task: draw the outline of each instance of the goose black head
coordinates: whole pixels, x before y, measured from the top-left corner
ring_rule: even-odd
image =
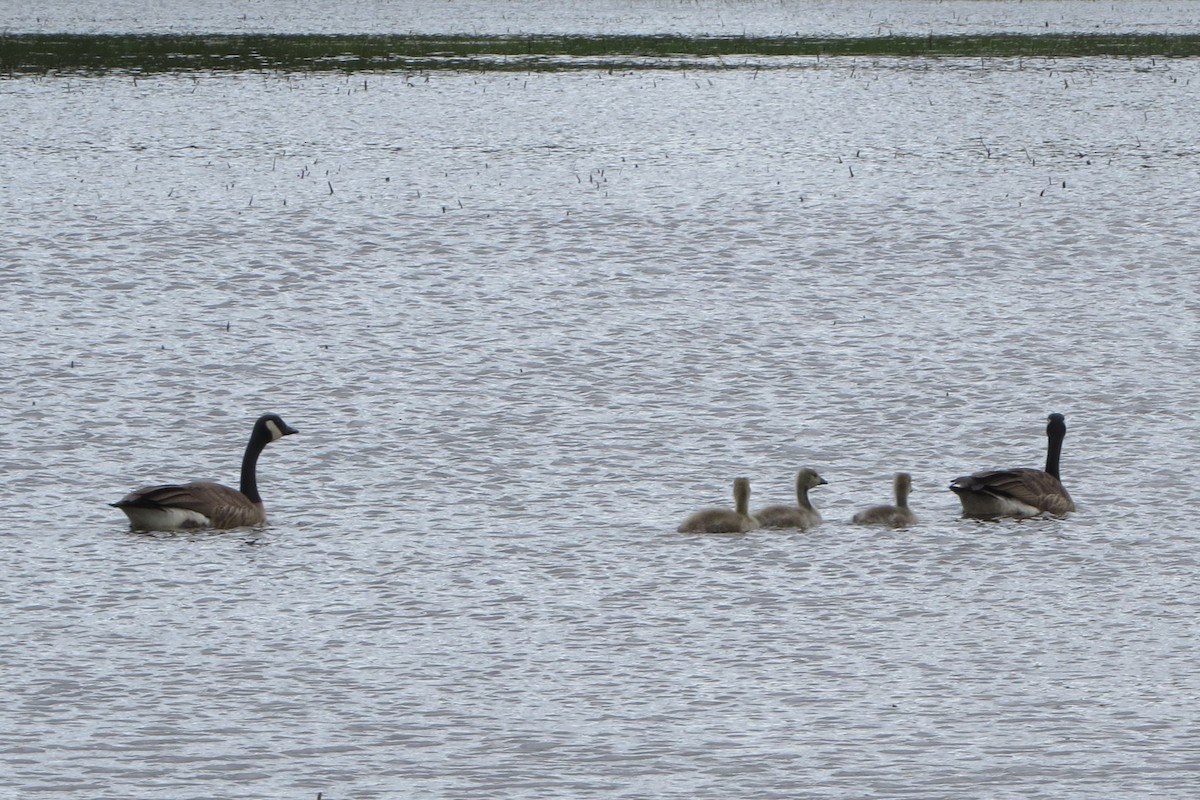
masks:
[[[278,414],[265,414],[257,420],[255,427],[255,438],[262,436],[268,441],[274,441],[287,435],[298,433],[298,430],[290,426]]]

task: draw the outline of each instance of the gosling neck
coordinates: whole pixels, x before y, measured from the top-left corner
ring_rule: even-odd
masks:
[[[796,487],[797,501],[800,508],[812,510],[813,508],[808,496],[808,486],[798,479]]]
[[[749,482],[744,479],[737,479],[734,484],[734,491],[735,509],[736,513],[742,516],[749,516],[749,503],[750,493]]]

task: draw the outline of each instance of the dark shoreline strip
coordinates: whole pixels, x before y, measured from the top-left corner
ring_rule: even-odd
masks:
[[[645,68],[679,68],[681,59],[733,57],[974,57],[981,58],[1134,57],[1200,57],[1200,35],[1138,34],[907,36],[852,38],[794,37],[738,37],[659,35],[554,36],[398,35],[180,35],[0,34],[0,74],[207,71],[269,70],[273,71],[358,70],[500,69]]]

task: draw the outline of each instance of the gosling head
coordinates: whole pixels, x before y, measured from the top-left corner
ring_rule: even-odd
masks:
[[[733,488],[735,497],[744,497],[748,499],[750,494],[750,484],[748,478],[740,477],[734,480]]]
[[[827,485],[827,481],[820,476],[815,470],[809,468],[805,468],[800,470],[797,476],[797,485],[805,489],[810,489],[822,485]]]

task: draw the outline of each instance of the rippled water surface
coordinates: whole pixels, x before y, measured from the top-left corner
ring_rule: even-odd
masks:
[[[731,35],[864,35],[917,34],[1154,32],[1195,33],[1200,25],[1199,0],[595,0],[574,3],[557,0],[346,0],[336,3],[309,0],[242,2],[231,0],[113,0],[95,5],[74,0],[46,0],[30,4],[13,3],[0,10],[0,30],[97,33],[112,32],[274,32],[391,33],[419,32],[504,34],[509,33],[671,33]]]
[[[323,797],[1190,798],[1197,784],[1196,531],[1197,196],[1196,61],[947,61],[816,61],[763,71],[312,76],[270,74],[3,80],[0,300],[2,507],[0,782],[13,797]],[[273,524],[259,531],[133,535],[109,503],[142,484],[210,477],[232,483],[251,420],[272,409],[301,431],[265,451],[259,479]],[[1067,414],[1063,475],[1081,510],[1065,520],[983,524],[960,520],[948,480],[977,468],[1042,464],[1047,412]],[[798,467],[815,466],[830,482],[813,493],[827,521],[812,531],[704,537],[674,532],[696,506],[727,503],[733,476],[750,477],[756,505],[785,500]],[[895,533],[848,525],[854,510],[884,500],[894,470],[913,472],[918,527]]]

